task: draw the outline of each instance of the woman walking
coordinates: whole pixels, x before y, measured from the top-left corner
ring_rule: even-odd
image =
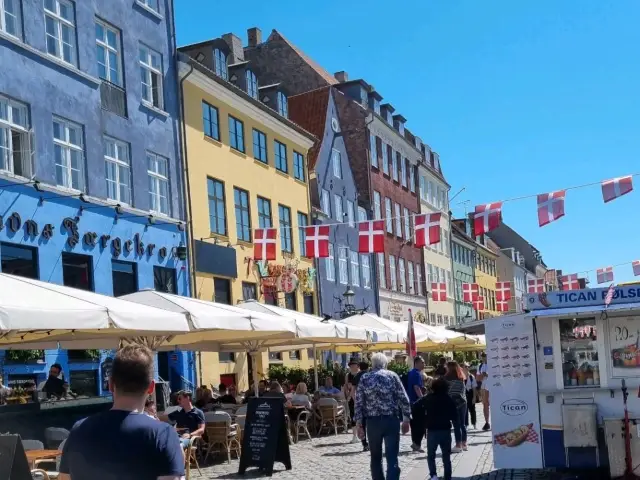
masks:
[[[447,372],[444,378],[449,382],[449,395],[454,401],[458,415],[458,420],[457,425],[454,425],[454,435],[456,444],[452,451],[454,454],[463,450],[467,451],[467,432],[465,424],[465,419],[467,415],[467,409],[466,390],[465,386],[466,376],[458,363],[454,361],[447,362]]]
[[[465,363],[463,367],[464,373],[467,377],[465,381],[467,408],[468,413],[465,418],[465,424],[468,428],[470,423],[475,431],[476,427],[477,419],[475,405],[476,402],[477,382],[473,374],[470,373],[469,369],[469,365]],[[469,416],[471,421],[469,424]]]

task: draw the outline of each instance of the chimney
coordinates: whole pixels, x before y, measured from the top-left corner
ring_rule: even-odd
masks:
[[[334,74],[334,77],[341,83],[343,83],[348,82],[348,73],[344,71],[339,71]]]
[[[233,33],[229,33],[222,35],[222,39],[226,42],[230,49],[230,57],[228,60],[228,64],[234,64],[239,62],[244,61],[244,51],[241,39]]]
[[[252,27],[247,30],[248,44],[249,47],[255,47],[260,44],[262,43],[262,33],[260,29],[256,27]]]

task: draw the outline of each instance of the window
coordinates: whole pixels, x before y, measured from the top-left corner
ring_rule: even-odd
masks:
[[[358,253],[354,251],[350,251],[351,276],[351,284],[354,286],[360,286],[360,274],[359,257]]]
[[[407,187],[407,171],[406,166],[407,160],[408,159],[400,157],[401,165],[401,183],[403,187]]]
[[[292,360],[300,360],[300,350],[292,350],[294,351],[289,351],[289,359]]]
[[[297,311],[297,296],[295,292],[291,292],[293,293],[286,293],[284,296],[285,304],[285,308],[291,310]]]
[[[7,243],[0,243],[0,268],[3,273],[34,279],[39,279],[38,268],[38,251],[36,248]]]
[[[138,291],[137,270],[137,264],[132,262],[127,262],[115,260],[112,260],[112,272],[113,292],[113,296],[117,297],[137,292]]]
[[[343,222],[344,220],[342,205],[342,197],[336,194],[334,194],[335,216],[336,220],[339,222]]]
[[[282,362],[282,352],[273,352],[269,351],[269,362]]]
[[[45,18],[45,25],[47,53],[64,61],[65,62],[75,66],[77,64],[76,53],[76,36],[74,6],[71,2],[64,0],[44,0]]]
[[[217,108],[203,101],[202,103],[203,117],[203,130],[205,135],[216,140],[220,141],[219,122],[219,113]]]
[[[141,44],[139,48],[139,57],[142,88],[142,101],[150,104],[154,107],[161,109],[163,108],[163,87],[162,58],[161,54],[153,50],[146,46]]]
[[[224,192],[224,184],[219,180],[208,178],[207,182],[210,228],[211,234],[227,235],[226,222],[225,195]]]
[[[386,226],[386,230],[387,232],[392,234],[393,232],[393,221],[392,204],[390,199],[389,198],[385,198],[385,208]]]
[[[305,233],[305,228],[308,224],[308,219],[307,215],[302,213],[298,212],[297,216],[300,248],[301,256],[307,256],[306,248]]]
[[[324,214],[331,217],[330,196],[329,191],[325,189],[321,189],[321,209]]]
[[[230,280],[221,278],[214,278],[214,301],[221,304],[232,305],[231,290]]]
[[[362,274],[362,286],[366,289],[371,288],[371,281],[370,262],[370,258],[368,254],[361,254],[360,259]]]
[[[368,220],[368,218],[366,210],[362,207],[358,207],[358,222],[363,222]]]
[[[274,140],[275,159],[275,163],[276,169],[284,173],[288,173],[287,150],[286,145],[276,140]]]
[[[434,185],[432,181],[428,181],[428,200],[431,205],[436,206],[436,191]]]
[[[246,282],[242,282],[243,301],[244,300],[256,300],[257,298],[257,288],[255,283]]]
[[[435,325],[436,323],[436,314],[432,313],[430,315],[430,323],[431,325]]]
[[[219,358],[219,362],[224,363],[231,363],[235,362],[235,353],[233,352],[219,352],[218,354]],[[219,376],[222,378],[224,374]]]
[[[8,34],[19,38],[21,35],[20,0],[0,0],[0,30]]]
[[[400,153],[399,152],[395,152],[391,149],[392,169],[392,177],[394,181],[398,181],[398,159],[400,155]]]
[[[422,295],[423,290],[422,285],[422,267],[420,264],[416,264],[415,266],[416,282],[416,292],[414,292],[418,295]]]
[[[411,232],[410,214],[408,208],[404,208],[403,212],[404,216],[403,215],[404,231],[405,238],[406,240],[410,240],[412,239]]]
[[[291,213],[290,208],[279,204],[279,219],[280,227],[281,247],[282,251],[287,252],[293,252],[292,243],[292,234]]]
[[[123,142],[108,137],[104,137],[104,154],[106,174],[107,198],[126,204],[131,204],[131,175],[129,151],[129,146]]]
[[[388,151],[388,147],[383,141],[382,144],[382,161],[383,173],[387,175],[389,175],[389,164]]]
[[[385,258],[384,253],[377,253],[378,264],[379,278],[379,282],[380,288],[387,288],[386,279],[386,271]]]
[[[219,49],[214,49],[214,64],[215,74],[225,80],[228,80],[228,76],[227,59],[226,55],[223,51]]]
[[[395,220],[396,235],[401,238],[402,238],[402,225],[401,208],[399,204],[395,202],[394,206]]]
[[[282,116],[286,118],[288,118],[288,104],[286,95],[282,92],[278,92],[277,97],[278,109],[278,113]]]
[[[8,98],[0,96],[0,169],[21,176],[29,178],[33,175],[32,168],[31,150],[29,129],[28,110],[26,105],[14,101]],[[2,5],[2,0],[0,0],[0,5]]]
[[[256,75],[250,70],[246,70],[245,74],[246,82],[247,93],[255,99],[258,99],[258,83]]]
[[[254,158],[266,164],[268,163],[267,151],[266,140],[266,135],[262,132],[256,129],[253,129],[253,152]]]
[[[304,156],[298,152],[294,151],[293,156],[294,178],[304,182],[305,180]]]
[[[349,226],[354,227],[355,225],[355,217],[354,204],[351,200],[347,200],[346,205],[347,203],[347,218]]]
[[[389,255],[389,267],[390,271],[391,287],[392,290],[397,290],[397,285],[396,266],[395,257],[391,255]]]
[[[339,150],[333,149],[332,152],[332,161],[333,173],[334,177],[338,178],[342,178],[341,154]]]
[[[251,242],[251,224],[249,204],[249,195],[247,191],[234,187],[234,200],[236,223],[237,238],[242,241]]]
[[[169,205],[168,201],[169,195],[168,168],[168,159],[150,152],[147,152],[148,171],[149,181],[150,207],[151,211],[165,215],[169,215]]]
[[[174,268],[165,267],[157,266],[153,266],[154,278],[154,289],[161,292],[169,293],[173,294],[177,294],[176,271]]]
[[[304,294],[303,297],[304,309],[304,313],[311,314],[309,315],[314,315],[315,313],[315,305],[314,298],[313,294]],[[313,354],[311,354],[310,358],[313,358]]]
[[[374,200],[374,219],[378,220],[382,218],[381,209],[381,200],[380,193],[376,191],[373,192]]]
[[[260,197],[257,198],[258,208],[258,212],[259,228],[263,229],[272,227],[272,223],[271,206],[270,200]]]
[[[437,323],[438,325],[442,325],[443,323],[443,316],[441,314],[437,314]]]
[[[415,194],[415,173],[416,167],[412,165],[409,170],[410,177],[409,179],[409,183],[410,191]]]
[[[427,200],[426,195],[426,183],[425,178],[424,176],[420,176],[420,183],[419,187],[420,193],[420,198],[425,201]]]
[[[406,293],[407,289],[406,288],[406,278],[405,263],[404,259],[400,258],[399,260],[398,258],[398,270],[400,290],[401,292]]]
[[[86,290],[93,291],[93,257],[89,256],[64,252],[62,254],[63,285],[75,288]]]
[[[159,9],[158,0],[135,0],[139,3],[159,13]]]
[[[345,247],[338,247],[338,251],[339,263],[338,262],[339,270],[339,279],[340,283],[345,285],[349,283],[348,270],[348,249]]]
[[[370,157],[371,165],[377,168],[378,166],[377,145],[376,141],[376,137],[372,134],[370,134]]]
[[[111,83],[119,86],[123,86],[121,71],[120,46],[120,34],[118,30],[100,21],[96,21],[96,37],[97,51],[98,69],[99,77]]]
[[[416,290],[415,288],[414,271],[414,267],[413,263],[409,261],[407,264],[408,284],[408,292],[414,294],[415,294]]]
[[[244,127],[243,122],[230,115],[229,116],[229,128],[230,146],[234,149],[243,153],[245,152],[244,137]]]
[[[335,267],[334,252],[334,248],[333,244],[328,244],[328,251],[329,255],[325,260],[326,276],[326,280],[334,282],[335,280]]]
[[[453,287],[451,273],[450,271],[446,271],[447,292],[448,297],[452,297],[453,295]]]
[[[82,127],[62,119],[54,118],[53,124],[54,142],[54,150],[56,169],[56,177],[57,185],[76,190],[82,190],[84,187],[84,157],[83,136]]]

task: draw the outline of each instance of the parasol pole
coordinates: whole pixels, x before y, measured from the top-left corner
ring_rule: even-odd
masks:
[[[319,388],[318,372],[317,359],[317,355],[316,344],[314,341],[313,345],[313,349],[314,373],[315,386],[316,392]]]

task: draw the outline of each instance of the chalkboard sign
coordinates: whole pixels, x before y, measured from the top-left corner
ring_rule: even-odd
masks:
[[[32,480],[29,464],[19,435],[0,435],[0,479],[5,480]]]
[[[272,475],[275,462],[283,463],[288,471],[292,469],[285,415],[284,405],[281,398],[253,398],[249,399],[239,470],[239,474],[244,474],[248,467],[257,467],[268,476]]]

